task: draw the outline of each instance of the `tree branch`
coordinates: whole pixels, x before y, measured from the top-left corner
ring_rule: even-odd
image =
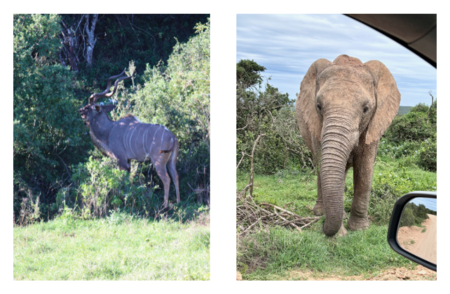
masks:
[[[260,138],[265,136],[267,134],[260,134],[255,141],[252,151],[251,160],[251,172],[249,184],[250,186],[251,184],[250,189],[250,196],[253,197],[252,193],[253,191],[253,187],[254,171],[254,167],[253,162],[255,149],[258,142]]]

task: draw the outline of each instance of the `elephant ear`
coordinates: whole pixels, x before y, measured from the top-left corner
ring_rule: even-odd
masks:
[[[393,76],[384,64],[378,61],[367,61],[364,65],[371,73],[374,78],[377,106],[376,110],[368,127],[365,143],[369,144],[379,139],[387,129],[398,112],[401,96]]]
[[[312,64],[308,70],[301,83],[300,89],[300,93],[297,99],[296,105],[296,109],[297,115],[301,117],[306,124],[309,131],[319,142],[321,138],[322,122],[317,112],[316,107],[316,98],[317,82],[317,78],[322,71],[333,63],[325,59],[319,59]]]

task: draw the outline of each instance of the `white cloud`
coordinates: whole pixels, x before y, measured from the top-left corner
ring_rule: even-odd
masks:
[[[358,58],[363,62],[371,60],[379,60],[387,66],[396,80],[402,96],[401,105],[413,106],[421,102],[429,104],[431,100],[428,94],[430,90],[436,95],[436,69],[411,52],[395,42],[370,28],[358,22],[343,15],[272,15],[268,14],[252,15],[237,14],[237,62],[242,59],[250,59],[265,67],[264,77],[271,77],[271,84],[284,93],[289,93],[289,98],[294,99],[299,90],[301,80],[311,64],[319,58],[325,58],[331,61],[341,54],[345,54]]]

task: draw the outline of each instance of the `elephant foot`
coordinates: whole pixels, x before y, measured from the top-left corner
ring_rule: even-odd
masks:
[[[324,215],[323,204],[320,202],[316,202],[316,204],[313,209],[313,211],[314,215],[319,216],[320,216]]]
[[[360,230],[364,230],[368,228],[369,228],[369,221],[367,217],[365,218],[353,217],[351,214],[350,217],[347,223],[347,226],[349,230],[354,230],[352,231]]]
[[[347,233],[347,231],[344,226],[345,225],[341,225],[341,227],[338,232],[338,236],[340,237],[344,237]]]

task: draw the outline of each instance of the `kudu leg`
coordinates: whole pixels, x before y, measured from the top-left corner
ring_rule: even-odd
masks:
[[[171,177],[174,182],[175,187],[176,189],[177,203],[181,202],[180,201],[179,184],[179,180],[178,175],[176,169],[176,153],[172,153],[170,156],[170,158],[167,166]]]
[[[118,157],[117,159],[120,171],[121,170],[125,170],[129,172],[130,172],[130,166],[131,168],[130,160],[128,160],[124,158]]]
[[[170,178],[165,165],[163,164],[156,164],[155,167],[156,170],[158,175],[162,181],[163,182],[164,190],[164,208],[166,208],[168,207],[168,203],[170,184]]]

